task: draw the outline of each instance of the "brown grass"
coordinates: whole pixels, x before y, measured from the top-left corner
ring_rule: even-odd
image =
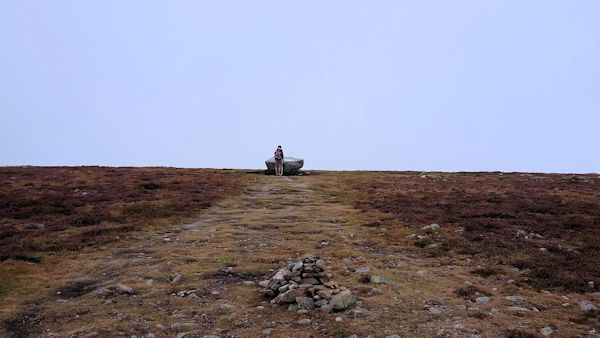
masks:
[[[558,277],[534,277],[538,256],[563,257],[563,250],[574,254],[569,266],[588,263],[585,243],[593,243],[597,221],[594,206],[587,210],[577,209],[597,202],[597,177],[585,176],[586,182],[561,175],[481,174],[427,174],[425,179],[416,173],[349,173],[317,172],[307,176],[275,177],[227,171],[145,168],[7,168],[10,187],[0,190],[12,196],[1,201],[28,201],[24,196],[51,196],[67,205],[86,201],[68,213],[55,212],[51,202],[36,205],[46,211],[22,219],[2,216],[3,222],[15,225],[7,231],[6,238],[36,239],[35,250],[0,262],[0,336],[12,337],[85,335],[96,331],[100,336],[145,336],[151,332],[160,337],[172,337],[187,331],[191,337],[215,334],[224,337],[259,337],[264,328],[273,328],[270,337],[338,337],[399,334],[404,337],[460,336],[537,336],[543,326],[553,326],[556,336],[582,336],[598,323],[597,314],[584,314],[577,305],[583,298],[599,303],[599,292],[557,284]],[[270,303],[259,295],[257,283],[308,252],[324,259],[334,279],[358,297],[362,308],[328,314],[317,311],[304,315]],[[555,224],[567,213],[591,239],[576,231],[547,229],[547,224]],[[112,293],[100,297],[96,292],[105,288],[112,290],[117,282],[135,289],[135,295]],[[508,190],[521,199],[548,199],[528,204],[495,197]],[[527,240],[515,234],[520,228],[544,237]],[[368,276],[382,276],[393,281],[392,285],[373,284]],[[592,268],[575,268],[575,277],[598,274]],[[434,222],[442,225],[440,231],[428,232],[419,228]],[[106,192],[89,204],[87,191]],[[197,298],[176,296],[179,291],[195,290]],[[176,323],[194,323],[192,328],[178,329],[170,326]],[[531,311],[517,314],[509,306],[525,306]],[[474,303],[482,294],[491,298],[488,304]],[[543,216],[528,209],[550,207]],[[51,238],[35,237],[35,231],[47,231]],[[311,318],[311,325],[298,325],[300,318]],[[175,272],[183,277],[179,283],[170,283]],[[20,170],[40,173],[18,178]],[[505,296],[520,295],[524,301],[511,301]],[[540,290],[541,283],[552,283],[548,290]],[[123,173],[116,179],[106,179],[116,172]],[[437,307],[441,313],[430,312],[429,306]],[[358,267],[368,267],[367,273],[358,272]],[[562,247],[556,254],[551,244]],[[558,201],[543,194],[562,197]],[[422,239],[406,238],[414,233]],[[28,185],[38,187],[27,193]],[[26,215],[26,207],[16,210]],[[492,229],[482,225],[497,224]]]
[[[378,221],[369,225],[413,228],[435,223],[454,229],[465,229],[460,233],[447,233],[439,248],[462,254],[486,258],[490,264],[508,264],[528,271],[529,281],[539,288],[563,288],[569,290],[584,291],[589,281],[600,284],[600,271],[597,267],[600,256],[600,178],[596,175],[469,173],[417,173],[411,172],[391,173],[338,173],[324,174],[340,188],[340,193],[358,208],[365,210],[375,209],[394,215],[389,219]],[[516,235],[519,230],[544,236],[530,239]],[[426,238],[413,243],[420,248],[432,244],[432,239]],[[389,238],[393,241],[399,238]]]
[[[148,226],[172,223],[195,214],[212,205],[215,201],[240,191],[244,184],[243,178],[237,173],[219,170],[160,168],[50,167],[6,167],[0,169],[0,261],[11,258],[32,262],[40,262],[39,252],[73,251],[89,246],[113,242],[130,232]]]

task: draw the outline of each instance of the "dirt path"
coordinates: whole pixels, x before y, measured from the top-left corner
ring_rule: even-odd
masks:
[[[103,336],[130,336],[199,337],[210,334],[225,337],[253,337],[268,334],[272,337],[367,336],[382,337],[393,334],[417,337],[435,336],[441,331],[458,336],[497,336],[500,323],[509,322],[514,327],[544,325],[544,320],[497,311],[492,321],[478,307],[468,310],[465,302],[454,294],[455,289],[470,283],[483,283],[468,273],[474,263],[454,257],[430,258],[409,249],[404,242],[389,243],[384,229],[364,226],[385,215],[360,211],[341,202],[338,196],[317,189],[318,177],[279,177],[256,176],[254,183],[238,196],[217,203],[200,214],[195,222],[159,230],[135,234],[133,238],[101,250],[85,251],[49,272],[45,277],[62,286],[56,289],[49,288],[47,297],[32,301],[17,319],[9,323],[4,329],[13,336]],[[315,254],[324,259],[337,282],[350,288],[360,298],[362,310],[328,315],[316,310],[305,316],[279,306],[272,306],[258,295],[259,288],[255,283],[268,277],[271,272],[308,253]],[[368,274],[384,276],[394,281],[394,285],[361,284],[361,274],[354,271],[359,267],[368,268]],[[135,294],[112,291],[117,282],[131,288]],[[309,325],[297,324],[303,318],[312,319]]]

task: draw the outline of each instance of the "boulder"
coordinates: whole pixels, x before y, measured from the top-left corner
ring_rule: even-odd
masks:
[[[295,158],[291,157],[284,157],[283,170],[284,175],[288,175],[297,173],[304,165],[304,159]],[[267,168],[267,172],[271,174],[275,172],[275,161],[274,157],[272,157],[265,161]]]

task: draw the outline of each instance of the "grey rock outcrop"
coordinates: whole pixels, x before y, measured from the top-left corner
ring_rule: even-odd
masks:
[[[304,159],[297,158],[291,157],[284,157],[283,170],[284,175],[296,174],[304,165]],[[267,168],[267,172],[271,174],[275,172],[275,161],[274,156],[265,161]]]

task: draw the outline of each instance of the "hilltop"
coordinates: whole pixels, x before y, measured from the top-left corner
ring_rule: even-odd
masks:
[[[509,173],[334,172],[316,171],[304,176],[276,177],[253,171],[161,168],[52,167],[3,167],[0,172],[0,334],[9,337],[133,337],[200,337],[204,336],[337,337],[384,337],[396,334],[405,337],[480,337],[595,336],[600,324],[596,306],[600,306],[600,175]],[[259,283],[272,277],[278,270],[308,255],[317,256],[338,284],[349,288],[359,301],[344,311],[331,313],[316,310],[305,314],[282,305],[273,305],[261,295]]]

